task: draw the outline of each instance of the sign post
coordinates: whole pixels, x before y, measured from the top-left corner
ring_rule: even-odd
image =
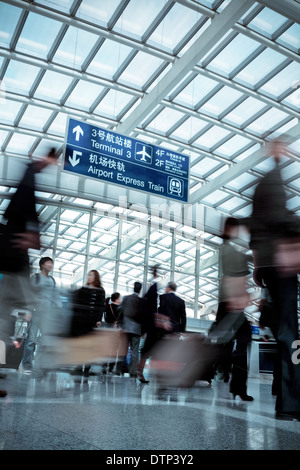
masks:
[[[125,136],[116,133],[69,117],[67,125],[67,132],[64,153],[63,170],[80,175],[123,186],[132,189],[138,190],[188,203],[189,171],[189,157],[166,149]]]

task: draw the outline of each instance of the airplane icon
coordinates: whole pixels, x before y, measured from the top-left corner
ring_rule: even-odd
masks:
[[[139,161],[151,164],[152,162],[152,148],[148,146],[144,145],[140,143],[136,143],[136,150],[135,159]],[[140,148],[141,148],[141,150],[137,150]],[[147,151],[148,149],[148,153]]]

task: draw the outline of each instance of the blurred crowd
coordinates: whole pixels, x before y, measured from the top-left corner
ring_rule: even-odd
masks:
[[[254,192],[251,217],[242,220],[232,217],[226,219],[223,227],[220,266],[219,303],[215,321],[207,335],[186,332],[186,309],[184,300],[177,294],[175,282],[162,283],[158,266],[153,268],[150,282],[145,287],[137,279],[132,286],[132,293],[122,297],[117,291],[107,296],[98,271],[90,270],[85,285],[61,295],[52,276],[53,260],[49,257],[40,258],[40,272],[31,275],[28,248],[40,249],[39,221],[36,210],[35,191],[35,175],[49,165],[56,163],[58,156],[53,148],[45,158],[30,162],[21,181],[7,208],[0,226],[0,362],[4,368],[13,360],[14,367],[24,374],[35,374],[42,377],[47,370],[66,364],[72,364],[72,374],[88,377],[93,363],[100,361],[103,373],[122,375],[126,374],[142,383],[149,383],[144,374],[145,364],[149,360],[162,390],[169,386],[190,387],[199,379],[211,380],[220,368],[234,398],[238,396],[245,401],[253,401],[247,390],[249,348],[252,338],[251,326],[245,311],[251,300],[248,292],[249,264],[254,265],[253,278],[261,290],[260,327],[269,327],[276,342],[277,351],[273,375],[272,393],[276,398],[276,418],[281,419],[300,419],[300,366],[293,361],[295,341],[299,340],[298,309],[298,274],[300,270],[300,222],[298,217],[289,210],[281,172],[282,159],[291,158],[287,143],[281,140],[274,140],[267,148],[266,157],[273,158],[274,166],[271,171],[261,178]],[[239,250],[237,241],[241,228],[249,232],[251,256]],[[6,390],[0,390],[1,396],[6,396]]]

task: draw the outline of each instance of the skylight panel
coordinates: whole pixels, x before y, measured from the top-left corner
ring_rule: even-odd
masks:
[[[14,93],[18,93],[28,95],[36,78],[38,74],[40,69],[37,67],[33,66],[20,62],[10,60],[9,64],[4,77],[5,90],[10,91]]]
[[[232,197],[227,201],[223,203],[218,206],[218,210],[223,210],[227,212],[231,212],[239,208],[244,202],[243,200],[237,197]]]
[[[164,108],[162,112],[151,122],[147,128],[159,133],[165,133],[184,116],[184,114],[176,110],[175,110],[168,108]]]
[[[21,9],[1,2],[0,5],[0,47],[8,48],[22,11]]]
[[[2,124],[8,124],[13,125],[20,109],[22,105],[22,104],[15,101],[10,100],[6,100],[5,102],[5,106],[2,104],[0,107],[0,120]]]
[[[216,154],[230,159],[233,156],[238,152],[243,150],[247,145],[251,144],[251,140],[245,137],[239,135],[235,135],[215,150]]]
[[[205,177],[206,174],[211,172],[213,170],[218,167],[220,163],[212,158],[206,157],[202,159],[202,160],[192,167],[191,172],[193,174],[200,177]]]
[[[19,154],[24,155],[28,154],[36,139],[35,137],[28,135],[19,133],[15,133],[12,137],[7,146],[6,151]]]
[[[55,9],[56,9],[63,12],[68,13],[70,12],[70,7],[72,6],[73,2],[73,0],[55,0]],[[38,3],[47,6],[49,6],[49,0],[39,0]]]
[[[300,206],[300,197],[298,196],[291,197],[293,198],[288,199],[287,204],[287,208],[292,211],[298,209]]]
[[[280,125],[288,116],[285,112],[275,109],[271,109],[253,122],[244,130],[251,132],[256,135],[261,136],[266,132],[270,131],[274,126]]]
[[[8,132],[6,131],[4,131],[0,129],[0,150],[3,143],[7,137],[8,136]],[[3,189],[4,188],[0,187],[0,191],[3,191]],[[2,123],[2,121],[1,116],[0,114],[0,119]]]
[[[219,91],[209,100],[201,106],[200,111],[216,118],[219,118],[222,113],[230,106],[236,101],[244,95],[242,93],[229,87],[225,86]]]
[[[65,134],[67,119],[67,114],[63,113],[58,113],[57,115],[50,126],[48,130],[49,133],[57,135],[63,137]]]
[[[300,63],[293,62],[276,75],[259,89],[259,93],[260,92],[275,99],[279,97],[288,90],[293,90],[292,86],[300,79]]]
[[[84,110],[89,110],[92,105],[100,94],[104,89],[104,87],[97,85],[93,83],[89,83],[84,80],[80,80],[70,95],[65,104],[67,106],[74,108],[78,108]]]
[[[159,13],[164,5],[164,3],[160,0],[152,0],[147,2],[139,0],[131,0],[117,22],[113,29],[115,31],[122,34],[126,34],[137,39],[142,39],[144,34],[156,18]]]
[[[61,27],[61,23],[52,19],[30,12],[27,18],[16,46],[16,51],[21,52],[45,59],[46,59],[53,42],[57,35]]]
[[[199,14],[177,3],[176,3],[168,13],[152,34],[146,43],[172,53],[178,44],[185,36],[187,31],[191,30],[199,18]]]
[[[135,86],[139,88],[139,89],[143,89],[146,83],[156,71],[163,62],[163,60],[157,57],[147,54],[143,52],[138,52],[138,53],[129,64],[119,78],[119,82],[127,84],[134,87]]]
[[[225,192],[220,190],[217,190],[215,191],[204,198],[203,201],[211,205],[213,205],[220,204],[223,200],[228,198],[228,196]]]
[[[296,110],[299,112],[300,108],[300,85],[297,85],[298,81],[297,82],[292,84],[292,88],[293,86],[295,87],[295,91],[292,92],[288,97],[283,100],[282,99],[282,104],[287,105]]]
[[[110,90],[101,101],[97,107],[94,111],[94,114],[104,116],[109,118],[116,119],[117,117],[129,103],[132,99],[131,95],[115,90]]]
[[[294,51],[295,52],[299,53],[300,47],[300,25],[296,23],[295,23],[276,39],[276,42]]]
[[[178,138],[188,142],[193,139],[193,137],[206,127],[208,125],[207,122],[203,121],[200,119],[192,117],[190,117],[174,131],[171,135],[171,137]]]
[[[240,104],[224,117],[223,120],[226,123],[232,124],[241,127],[250,119],[256,117],[254,116],[267,106],[262,102],[257,99],[249,97]]]
[[[52,115],[53,111],[47,109],[29,105],[26,109],[19,123],[20,127],[23,127],[35,130],[42,131],[46,123],[50,117]]]
[[[248,57],[260,47],[260,44],[256,41],[241,34],[239,34],[207,65],[207,69],[218,73],[229,78],[235,70],[242,65],[244,61],[246,61]]]
[[[252,175],[247,172],[246,172],[242,174],[237,178],[232,181],[226,185],[229,189],[231,189],[235,191],[240,191],[245,187],[255,182],[256,178],[256,177]]]
[[[204,76],[200,74],[176,96],[173,101],[189,107],[194,108],[201,100],[209,95],[215,88],[219,87],[219,84],[215,81]]]
[[[277,52],[270,49],[266,49],[239,73],[234,79],[234,80],[247,86],[255,87],[256,84],[260,82],[263,78],[271,72],[276,69],[276,67],[283,63],[286,59],[285,57]]]
[[[199,4],[207,7],[211,9],[213,9],[214,4],[216,3],[215,0],[195,0],[195,3],[199,3]]]
[[[120,4],[122,0],[103,0],[95,2],[95,0],[83,0],[76,14],[76,17],[86,20],[91,23],[97,24],[103,26],[107,26],[113,14]]]
[[[98,52],[90,64],[87,68],[87,72],[95,75],[101,77],[112,79],[117,71],[126,59],[132,50],[132,48],[122,44],[106,39]]]
[[[54,62],[76,69],[80,69],[84,61],[98,39],[99,36],[96,35],[78,28],[75,28],[70,26],[67,31],[62,40],[54,56],[53,61]]]
[[[72,78],[68,76],[58,73],[50,71],[46,71],[46,72],[37,89],[34,96],[38,98],[44,99],[48,101],[60,102],[66,90],[71,83],[72,82]]]
[[[291,163],[287,166],[284,168],[283,168],[281,172],[283,180],[287,180],[296,176],[296,175],[300,175],[300,163],[295,161],[291,161]]]
[[[281,15],[274,11],[268,8],[264,8],[260,13],[256,15],[254,19],[249,23],[248,23],[247,27],[271,39],[273,35],[280,27],[286,23],[287,19]]]
[[[220,141],[231,133],[225,129],[222,128],[217,126],[213,126],[213,127],[195,141],[194,144],[195,145],[199,146],[204,149],[209,150],[216,146],[218,143]]]

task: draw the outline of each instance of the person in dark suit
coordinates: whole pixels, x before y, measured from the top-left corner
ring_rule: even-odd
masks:
[[[137,370],[139,359],[139,348],[142,331],[143,301],[140,296],[142,285],[140,282],[134,282],[134,290],[133,294],[124,297],[119,309],[119,316],[118,323],[122,325],[122,330],[126,333],[128,346],[130,346],[130,354],[129,373],[131,377],[137,377]],[[121,373],[124,368],[124,364],[122,361],[118,363],[117,374]]]
[[[145,335],[145,340],[141,352],[141,356],[138,369],[138,377],[141,383],[148,383],[149,381],[145,379],[143,372],[146,362],[151,356],[153,349],[159,338],[158,334],[158,330],[155,324],[155,315],[157,314],[158,308],[159,293],[161,289],[161,281],[160,277],[158,273],[158,266],[154,266],[152,269],[153,277],[149,288],[143,298],[144,302],[144,311],[145,313],[143,323],[143,332]]]
[[[175,334],[179,334],[185,331],[186,325],[186,312],[185,301],[175,294],[177,287],[175,282],[168,282],[166,289],[166,293],[160,296],[160,304],[158,310],[159,313],[169,319],[169,323],[170,325],[168,330],[164,330],[164,334],[172,333]]]
[[[273,393],[276,397],[276,419],[295,419],[300,420],[300,374],[299,365],[293,363],[293,342],[299,340],[297,308],[298,293],[297,272],[282,273],[279,268],[276,259],[279,244],[282,239],[292,239],[300,236],[300,218],[287,209],[287,198],[284,188],[279,164],[283,156],[291,156],[284,141],[275,140],[271,143],[270,154],[274,157],[275,163],[274,169],[265,175],[257,186],[253,197],[252,214],[249,223],[251,236],[250,247],[253,252],[255,268],[254,273],[254,280],[260,287],[267,286],[274,308],[274,318],[272,331],[277,343],[277,359],[274,374]]]

